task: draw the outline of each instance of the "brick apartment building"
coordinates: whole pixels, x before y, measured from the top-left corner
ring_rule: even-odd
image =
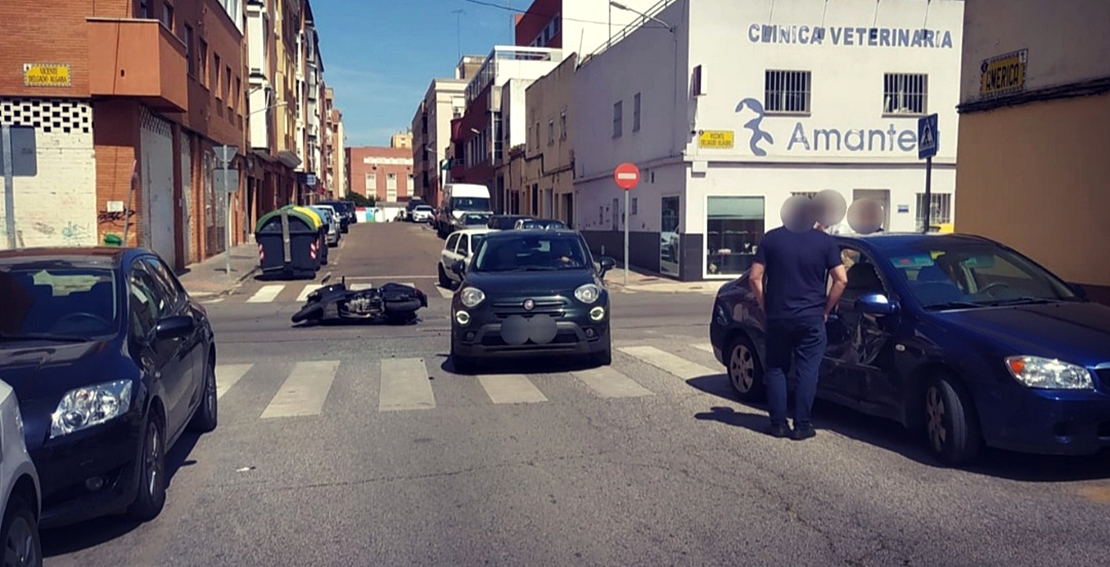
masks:
[[[112,234],[156,251],[177,269],[223,250],[227,195],[213,186],[214,146],[224,144],[244,150],[244,69],[241,2],[209,0],[47,0],[10,0],[0,3],[0,36],[5,40],[0,55],[0,124],[33,128],[38,166],[35,176],[15,178],[13,207],[18,246],[96,245]],[[234,234],[243,235],[239,195],[231,198]]]
[[[349,177],[347,183],[348,190],[375,199],[379,203],[395,203],[408,201],[413,194],[413,154],[410,141],[408,144],[397,144],[405,147],[348,147],[346,158]]]

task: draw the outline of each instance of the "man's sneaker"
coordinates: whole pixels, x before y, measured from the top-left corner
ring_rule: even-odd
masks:
[[[811,425],[802,425],[795,428],[792,435],[792,438],[799,441],[814,437],[816,435],[815,428]]]
[[[785,438],[790,436],[790,431],[788,427],[784,424],[780,425],[771,425],[768,430],[768,434],[774,437],[779,438]]]

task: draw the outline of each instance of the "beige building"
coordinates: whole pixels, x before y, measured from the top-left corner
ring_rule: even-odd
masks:
[[[406,132],[399,132],[392,135],[390,145],[391,148],[412,148],[413,144],[413,134],[410,130]]]
[[[417,109],[411,124],[413,157],[416,194],[423,197],[426,202],[438,205],[440,191],[446,180],[441,169],[442,162],[447,157],[450,144],[452,119],[460,117],[465,109],[465,87],[484,61],[484,56],[467,55],[460,59],[453,78],[439,78],[433,79]]]
[[[1110,156],[1110,36],[1091,26],[1093,22],[1110,22],[1110,3],[1105,0],[1070,0],[1066,10],[1054,3],[1032,0],[980,0],[966,3],[965,14],[958,150],[956,231],[995,238],[1036,260],[1069,281],[1084,285],[1092,297],[1110,302],[1110,257],[1106,253],[1106,243],[1110,241],[1110,226],[1105,217],[1110,208]]]
[[[572,134],[569,127],[572,120],[573,79],[578,59],[576,54],[571,54],[554,69],[528,86],[525,94],[526,140],[524,146],[511,149],[508,179],[510,186],[510,202],[515,205],[513,211],[541,218],[556,218],[573,226],[574,196],[573,173],[574,155]]]

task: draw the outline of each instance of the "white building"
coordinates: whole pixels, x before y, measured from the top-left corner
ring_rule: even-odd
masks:
[[[951,222],[954,187],[963,8],[959,0],[747,0],[740,2],[710,0],[663,0],[650,14],[653,23],[626,32],[611,46],[587,57],[575,75],[575,222],[596,250],[619,258],[623,248],[622,197],[613,179],[614,166],[631,161],[641,169],[641,183],[630,193],[630,264],[687,280],[736,276],[749,266],[754,250],[764,232],[781,225],[779,209],[792,194],[835,189],[849,202],[862,197],[876,198],[886,206],[888,231],[913,231],[924,209],[925,165],[917,156],[917,119],[925,114],[939,113],[939,151],[932,164],[933,223]]]

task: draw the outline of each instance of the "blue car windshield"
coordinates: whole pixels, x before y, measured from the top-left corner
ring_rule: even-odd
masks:
[[[471,270],[479,272],[538,271],[576,269],[583,269],[590,266],[589,256],[582,244],[581,238],[573,234],[534,235],[523,235],[510,238],[486,238],[476,252]]]
[[[1064,282],[1044,268],[1002,247],[987,243],[938,244],[934,242],[923,242],[920,247],[886,251],[885,255],[890,264],[908,284],[909,290],[921,305],[927,308],[941,308],[955,306],[967,307],[1027,303],[1037,303],[1076,300],[1077,296]]]
[[[4,308],[0,310],[0,341],[39,337],[52,338],[86,339],[113,333],[116,328],[120,309],[118,303],[117,282],[113,271],[107,268],[41,267],[0,266],[0,294],[3,298]]]

